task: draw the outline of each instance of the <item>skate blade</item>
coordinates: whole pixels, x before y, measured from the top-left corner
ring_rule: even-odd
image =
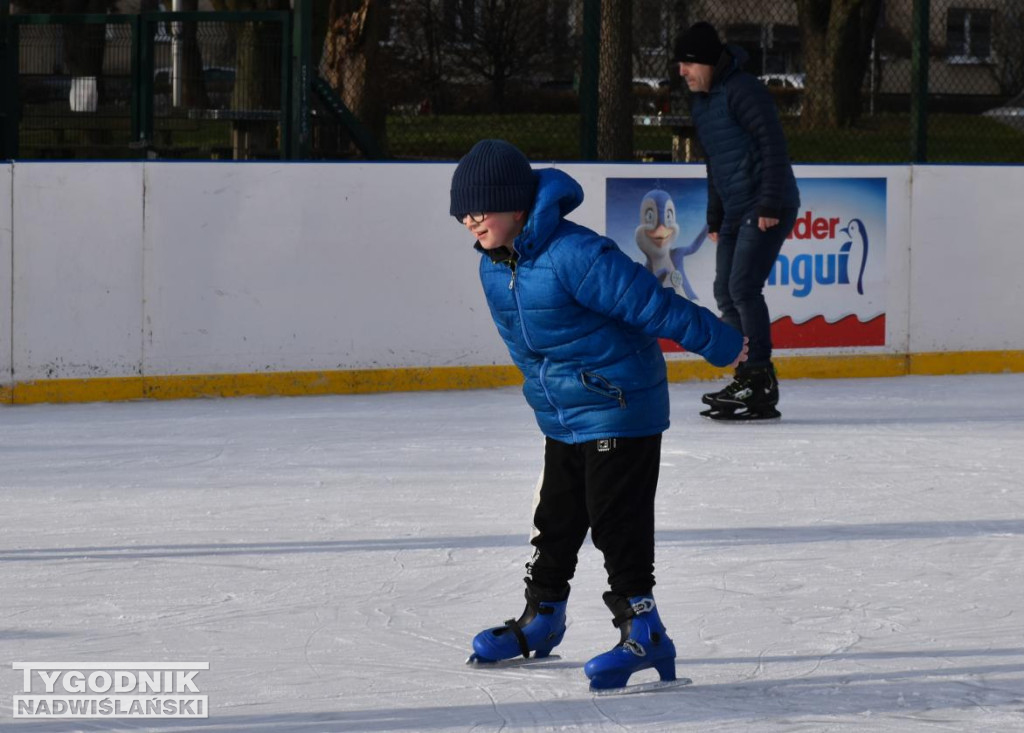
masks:
[[[782,414],[776,410],[773,414],[753,414],[749,413],[725,410],[710,409],[701,412],[700,415],[718,422],[745,422],[749,423],[760,422],[772,422],[780,420]]]
[[[617,688],[595,689],[590,690],[596,696],[614,696],[643,693],[648,692],[655,692],[683,687],[692,684],[692,680],[688,678],[677,678],[676,680],[666,681],[655,681],[626,686]]]
[[[494,661],[480,658],[474,653],[467,658],[465,664],[469,666],[491,669],[513,668],[520,667],[531,666],[535,664],[542,664],[549,661],[562,659],[559,654],[551,654],[545,657],[533,657],[527,658],[519,657],[510,659]]]

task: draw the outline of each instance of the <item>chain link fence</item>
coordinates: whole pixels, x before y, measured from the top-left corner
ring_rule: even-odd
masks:
[[[913,0],[864,0],[856,5],[802,0],[422,0],[339,0],[313,22],[309,158],[385,157],[402,160],[452,160],[462,155],[481,137],[502,137],[515,143],[535,160],[699,160],[688,122],[688,95],[671,59],[677,32],[702,19],[715,24],[723,40],[744,50],[747,69],[761,78],[775,96],[795,162],[1024,162],[1024,0],[931,0],[927,17]],[[201,13],[178,23],[149,14],[144,28],[120,15],[87,24],[10,22],[17,48],[16,101],[4,107],[19,120],[20,157],[163,157],[234,158],[287,157],[288,56],[295,53],[285,21],[229,22]],[[139,32],[150,40],[151,58],[138,55]],[[152,74],[132,76],[141,58]]]
[[[245,16],[227,14],[154,13],[138,15],[15,15],[9,20],[7,73],[12,83],[5,86],[4,106],[14,127],[9,156],[25,159],[101,158],[106,159],[152,158],[243,159],[283,157],[282,138],[290,90],[288,74],[289,26],[287,13]]]
[[[632,159],[658,160],[700,157],[687,126],[688,96],[672,61],[672,48],[676,34],[698,20],[713,22],[725,42],[741,47],[748,57],[746,68],[764,81],[777,100],[795,162],[904,162],[909,160],[1024,163],[1024,0],[932,0],[927,24],[915,16],[913,0],[864,0],[843,14],[842,4],[787,0],[719,2],[667,0],[632,0],[630,16],[615,18],[617,32],[592,34],[601,47],[600,104],[607,105],[624,92],[633,111]],[[402,80],[388,118],[389,153],[399,157],[456,157],[482,136],[501,136],[515,142],[534,158],[571,159],[581,157],[581,72],[587,51],[584,0],[542,5],[530,12],[543,19],[521,66],[498,67],[513,39],[504,47],[493,42],[487,14],[472,3],[394,3],[415,14],[394,23],[391,65]],[[627,90],[604,73],[609,60],[629,56],[631,85]],[[459,60],[472,54],[493,60],[473,70]],[[447,29],[432,46],[425,39],[434,26]],[[441,13],[446,7],[465,9],[464,15],[446,19]],[[498,85],[493,78],[498,71],[508,74]],[[914,90],[923,92],[915,109]]]
[[[107,158],[132,157],[131,80],[131,26],[127,23],[109,23],[105,21],[85,24],[37,23],[16,26],[12,55],[17,58],[16,95],[16,118],[18,127],[19,155],[30,158],[73,158],[80,151],[88,151],[88,157]]]

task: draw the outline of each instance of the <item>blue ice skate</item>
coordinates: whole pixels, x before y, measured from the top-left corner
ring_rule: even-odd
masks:
[[[595,657],[586,663],[584,671],[590,681],[590,689],[595,692],[608,691],[630,691],[634,688],[626,687],[632,673],[653,667],[658,673],[662,683],[676,682],[675,660],[676,654],[674,643],[668,636],[659,615],[653,598],[649,596],[638,596],[627,598],[606,593],[604,600],[614,615],[613,624],[620,629],[621,637],[619,644],[609,651]],[[657,685],[643,685],[644,689],[652,689]]]
[[[566,628],[565,624],[567,600],[558,602],[536,601],[527,592],[527,606],[518,620],[507,620],[503,626],[488,629],[477,634],[473,641],[474,652],[466,663],[492,663],[517,657],[530,658],[531,651],[534,659],[548,657],[553,649],[562,641]]]

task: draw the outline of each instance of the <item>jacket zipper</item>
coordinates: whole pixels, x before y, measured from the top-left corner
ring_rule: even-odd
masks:
[[[511,271],[511,277],[509,285],[509,289],[513,294],[520,320],[520,325],[524,341],[529,349],[536,352],[526,332],[522,309],[518,294],[515,290],[516,276],[516,263],[514,259],[506,262]],[[569,429],[565,422],[562,409],[553,400],[546,383],[546,375],[549,364],[547,357],[543,357],[539,373],[539,379],[546,398],[555,409],[559,422],[564,428]]]

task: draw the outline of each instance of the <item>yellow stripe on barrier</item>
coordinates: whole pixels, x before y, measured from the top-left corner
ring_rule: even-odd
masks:
[[[143,398],[143,377],[138,377],[67,379],[43,380],[16,383],[10,388],[12,404],[102,402],[124,401]]]
[[[931,375],[985,373],[1011,373],[1024,371],[1024,351],[980,351],[976,352],[943,352],[910,354],[910,374]]]
[[[185,399],[211,397],[265,396],[291,396],[439,390],[460,390],[514,386],[522,383],[521,375],[515,367],[507,365],[487,366],[402,368],[370,370],[301,371],[233,374],[179,375],[109,378],[40,380],[0,386],[0,404],[107,402],[141,399]],[[1024,351],[986,351],[978,352],[818,356],[788,356],[775,358],[776,366],[781,379],[820,378],[854,378],[983,373],[1024,372]],[[716,368],[699,359],[672,359],[667,362],[669,380],[673,382],[722,379],[728,371]]]
[[[176,399],[200,397],[265,396],[286,396],[463,389],[493,388],[521,383],[521,376],[515,367],[502,365],[486,367],[448,367],[365,370],[346,370],[311,372],[277,372],[253,374],[194,375],[146,378],[145,397],[153,399]]]

